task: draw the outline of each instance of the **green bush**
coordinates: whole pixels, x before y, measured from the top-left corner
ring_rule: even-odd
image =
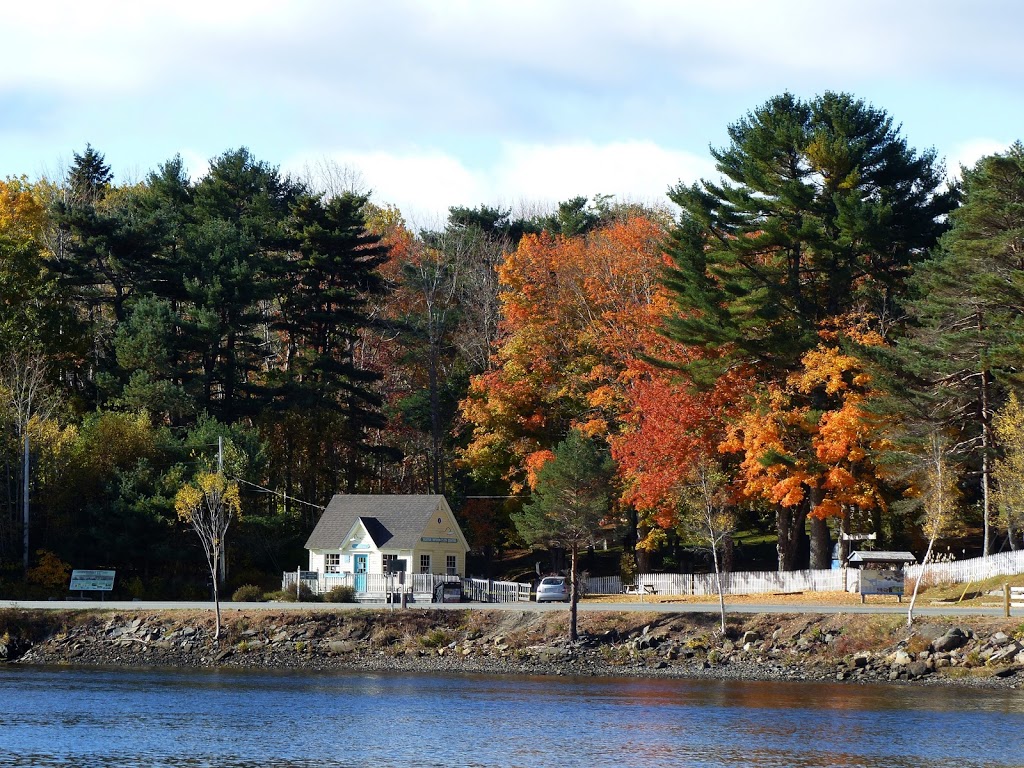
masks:
[[[339,585],[331,589],[322,596],[323,602],[336,603],[349,603],[356,602],[355,594],[355,587],[346,585]]]
[[[448,645],[451,639],[448,632],[440,628],[430,630],[426,635],[419,637],[419,644],[426,648],[437,648],[443,646]]]
[[[264,592],[259,586],[251,584],[245,584],[236,589],[232,596],[232,601],[237,602],[260,602],[264,601]]]
[[[303,602],[318,602],[320,599],[319,595],[315,594],[307,584],[301,583],[298,597],[298,601]]]
[[[122,588],[130,598],[139,600],[143,599],[146,595],[145,587],[140,577],[136,575],[131,577],[122,583]]]

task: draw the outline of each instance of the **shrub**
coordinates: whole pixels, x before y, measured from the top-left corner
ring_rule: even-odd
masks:
[[[232,601],[237,602],[261,602],[265,600],[263,590],[258,586],[251,584],[245,584],[236,589],[232,596]]]
[[[387,647],[395,644],[402,640],[402,635],[398,629],[394,627],[382,627],[371,635],[370,640],[370,645],[378,647]]]
[[[635,557],[633,553],[625,550],[620,561],[620,574],[623,585],[636,583],[637,565]]]
[[[265,594],[265,598],[270,601],[291,602],[316,602],[320,600],[319,596],[314,593],[305,583],[300,585],[298,596],[294,587]]]
[[[298,598],[298,601],[303,602],[318,602],[320,599],[319,595],[315,594],[309,586],[304,583],[300,583]]]
[[[128,596],[134,599],[140,600],[144,598],[146,593],[145,587],[140,577],[136,575],[131,577],[123,582],[122,589],[126,592]]]
[[[449,644],[450,640],[449,634],[443,629],[437,628],[430,631],[419,639],[420,645],[426,648],[437,648]]]
[[[25,578],[29,583],[38,585],[49,591],[57,593],[67,590],[72,570],[70,566],[64,562],[54,553],[43,549],[36,550],[37,564],[28,570]]]
[[[340,585],[331,589],[322,596],[323,602],[336,603],[351,603],[356,602],[354,586]]]

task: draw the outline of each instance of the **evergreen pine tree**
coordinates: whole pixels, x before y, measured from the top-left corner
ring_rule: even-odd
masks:
[[[781,382],[820,341],[819,332],[854,311],[862,315],[889,316],[912,265],[923,258],[940,236],[953,196],[940,191],[940,168],[932,151],[919,154],[909,149],[888,115],[847,94],[827,93],[806,103],[787,93],[774,98],[729,127],[730,146],[711,150],[724,179],[675,188],[669,196],[683,211],[666,248],[672,262],[664,277],[676,310],[665,325],[668,337],[704,351],[685,371],[698,384],[709,385],[725,370],[744,364],[762,383]],[[778,508],[780,568],[793,561],[796,539],[787,532],[802,529],[814,495],[807,489],[805,506],[792,521],[788,510]],[[818,568],[828,561],[827,527],[814,515],[812,548]],[[814,392],[806,404],[812,413],[825,411],[824,392]]]
[[[944,414],[946,426],[958,435],[959,450],[966,454],[978,482],[983,530],[983,554],[988,555],[992,544],[990,475],[996,448],[991,419],[1011,388],[1020,387],[1024,356],[1024,260],[1024,146],[1017,142],[1004,154],[982,158],[972,169],[964,169],[962,187],[963,205],[951,214],[951,226],[934,257],[920,265],[910,283],[914,298],[908,305],[911,324],[907,335],[887,358],[891,381],[900,380],[893,409],[907,409],[902,403],[918,402],[918,410]]]
[[[571,560],[570,640],[577,640],[577,606],[579,598],[579,556],[581,548],[589,546],[597,535],[601,521],[609,512],[609,485],[613,464],[607,452],[576,430],[572,430],[566,439],[555,448],[554,457],[541,467],[537,475],[537,483],[530,501],[520,513],[513,515],[513,521],[521,537],[529,544],[563,548],[569,551]]]
[[[284,380],[277,395],[288,407],[310,409],[315,413],[334,412],[335,440],[345,447],[340,469],[346,490],[354,493],[360,479],[360,464],[368,450],[367,430],[384,427],[386,420],[381,411],[382,401],[372,387],[381,376],[360,366],[355,356],[361,333],[370,323],[367,307],[368,298],[383,291],[385,285],[377,269],[388,259],[388,248],[380,243],[380,237],[367,231],[362,211],[367,198],[347,193],[326,200],[315,196],[301,196],[293,206],[289,227],[295,250],[284,275],[288,290],[280,299],[281,311],[274,327],[282,332],[287,344],[282,367]]]

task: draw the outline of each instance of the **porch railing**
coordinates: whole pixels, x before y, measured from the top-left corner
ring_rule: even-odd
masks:
[[[297,580],[301,578],[302,582],[313,594],[322,595],[339,586],[352,587],[358,598],[372,600],[384,600],[389,591],[404,591],[412,594],[416,600],[429,600],[440,583],[461,582],[464,594],[472,600],[486,602],[505,602],[530,601],[532,585],[513,582],[506,582],[446,575],[426,574],[405,574],[405,585],[400,585],[398,575],[381,574],[323,573],[312,571],[284,572],[282,580],[282,590],[295,590]]]

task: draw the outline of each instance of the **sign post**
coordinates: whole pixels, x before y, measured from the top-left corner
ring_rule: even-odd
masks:
[[[387,576],[387,599],[391,606],[391,610],[393,611],[398,600],[400,591],[401,608],[406,608],[406,597],[404,588],[405,580],[405,570],[407,566],[407,560],[403,559],[395,558],[388,561],[386,570]],[[398,579],[399,591],[394,590],[395,574],[398,574]]]

